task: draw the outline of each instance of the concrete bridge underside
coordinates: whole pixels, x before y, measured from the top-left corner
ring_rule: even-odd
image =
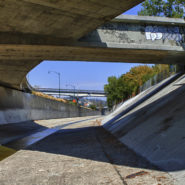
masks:
[[[3,1],[0,1],[0,66],[0,84],[6,86],[18,89],[22,89],[22,86],[26,80],[24,78],[29,71],[37,65],[44,59],[77,60],[81,60],[80,56],[82,56],[82,49],[74,47],[64,47],[65,43],[72,43],[101,25],[119,15],[123,12],[142,2],[142,0],[133,0],[129,1],[123,0],[107,0],[103,1],[95,0],[86,1],[82,0],[67,1],[63,0],[57,0],[53,1],[49,0],[7,0]],[[67,58],[72,55],[73,57]],[[83,58],[87,60],[87,57]]]
[[[121,16],[113,20],[112,19],[118,15],[134,6],[143,0],[136,0],[129,1],[121,0],[112,0],[100,1],[96,0],[86,1],[76,0],[72,2],[41,0],[7,0],[0,2],[0,84],[9,87],[21,90],[26,86],[26,81],[25,77],[27,73],[37,65],[44,60],[85,61],[118,62],[162,63],[180,63],[184,62],[184,29],[185,21],[180,19],[163,19],[143,17],[129,17]],[[171,39],[169,35],[164,39],[159,39],[160,35],[155,41],[155,36],[150,39],[146,39],[145,31],[153,34],[152,30],[147,30],[149,26],[154,28],[154,33],[156,25],[166,27],[168,31],[162,30],[162,34],[169,33],[168,29],[172,30]]]

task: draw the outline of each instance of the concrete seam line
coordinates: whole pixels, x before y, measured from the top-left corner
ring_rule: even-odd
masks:
[[[105,156],[108,160],[109,162],[112,166],[118,175],[121,180],[123,184],[124,185],[128,185],[124,179],[121,175],[119,171],[113,163],[113,161],[106,151],[104,147],[102,142],[101,141],[101,140],[98,135],[95,129],[95,135],[97,140],[100,145],[103,152]]]

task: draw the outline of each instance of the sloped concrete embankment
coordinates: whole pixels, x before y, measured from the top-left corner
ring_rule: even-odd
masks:
[[[123,143],[133,150],[137,153],[146,158],[151,162],[159,167],[164,170],[172,172],[181,170],[185,170],[185,152],[184,148],[185,144],[185,74],[175,81],[130,111],[112,123],[106,124],[105,123],[104,128],[111,132],[115,136]]]
[[[80,107],[51,100],[36,96],[33,95],[28,93],[24,93],[20,91],[14,90],[8,88],[0,87],[0,124],[4,124],[20,122],[31,120],[35,120],[48,119],[73,117],[90,116],[98,115],[101,113],[100,112],[87,109]]]
[[[148,99],[154,95],[162,89],[166,87],[168,85],[174,81],[179,77],[183,74],[182,73],[178,73],[171,76],[157,84],[151,87],[140,93],[136,96],[128,100],[121,104],[110,114],[106,116],[102,123],[104,126],[105,128],[106,124],[109,128],[109,125],[114,123],[117,120],[130,111]]]

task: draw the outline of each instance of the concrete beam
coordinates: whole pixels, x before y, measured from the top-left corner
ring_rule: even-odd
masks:
[[[140,50],[142,54],[139,56],[143,57],[143,61],[144,62],[140,61],[140,57],[136,58],[135,62],[140,62],[145,63],[145,56],[149,63],[153,63],[154,59],[156,61],[154,63],[184,63],[185,45],[185,19],[174,19],[157,17],[137,16],[128,16],[122,15],[111,21],[101,26],[92,32],[85,36],[80,39],[78,44],[85,47],[107,48],[112,49],[118,49],[134,51]],[[129,54],[122,58],[122,62],[132,62],[133,57],[131,52],[127,52],[130,53],[130,61],[127,57]],[[156,56],[150,61],[147,57],[152,54],[149,52],[156,52]],[[169,53],[164,58],[160,53],[161,57],[159,61],[159,51],[164,54],[165,52]]]
[[[20,89],[20,79],[24,76],[36,65],[40,63],[40,61],[47,60],[81,61],[119,62],[140,63],[160,63],[183,64],[185,63],[185,21],[182,19],[174,19],[154,17],[123,16],[123,15],[116,18],[77,40],[71,40],[67,38],[58,38],[53,35],[39,35],[35,33],[20,33],[14,32],[11,34],[8,32],[3,32],[0,35],[0,60],[0,68],[2,63],[8,63],[0,69],[3,71],[0,76],[0,83]],[[14,61],[19,63],[14,65]],[[17,71],[21,71],[21,73],[17,74]],[[34,61],[33,63],[28,61]],[[13,78],[15,82],[12,81]]]
[[[173,50],[173,48],[166,49],[157,48],[157,46],[150,49],[145,47],[144,49],[138,48],[133,48],[132,46],[129,48],[103,48],[101,47],[97,48],[93,47],[67,46],[50,46],[28,45],[0,45],[0,60],[8,60],[6,61],[13,60],[23,60],[21,61],[33,59],[34,60],[53,60],[76,61],[90,61],[113,62],[124,62],[137,63],[135,62],[144,63],[184,63],[184,58],[183,58],[185,54],[183,49],[179,50]]]

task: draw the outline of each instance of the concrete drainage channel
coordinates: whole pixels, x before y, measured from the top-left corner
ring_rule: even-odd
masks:
[[[63,128],[67,127],[68,126],[73,125],[84,122],[98,119],[101,116],[97,116],[92,118],[69,122],[61,125],[46,129],[42,130],[40,130],[40,129],[31,134],[27,136],[25,136],[21,138],[10,141],[1,145],[0,146],[0,161],[12,155],[18,151],[19,150],[24,149],[32,145],[57,132]]]
[[[30,146],[19,146],[17,153],[0,162],[0,184],[41,184],[45,185],[52,184],[69,184],[73,185],[80,184],[123,184],[134,185],[139,183],[148,185],[155,184],[171,184],[172,180],[167,173],[159,171],[155,167],[120,143],[117,139],[108,132],[101,126],[97,126],[100,124],[95,117],[94,119],[77,120],[73,122],[68,120],[62,125],[62,119],[55,122],[55,120],[46,120],[40,121],[40,124],[47,126],[52,123],[53,128],[60,123],[62,129]],[[31,134],[30,136],[38,137],[38,135]],[[5,146],[10,147],[10,143]],[[18,150],[22,147],[24,150]]]

